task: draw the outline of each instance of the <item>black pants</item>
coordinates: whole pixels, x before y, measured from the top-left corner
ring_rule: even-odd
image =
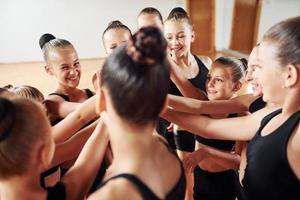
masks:
[[[197,166],[194,171],[194,200],[235,200],[236,194],[235,187],[235,183],[236,179],[235,172],[232,170],[225,171],[223,172],[219,172],[213,173],[206,171],[203,170]]]

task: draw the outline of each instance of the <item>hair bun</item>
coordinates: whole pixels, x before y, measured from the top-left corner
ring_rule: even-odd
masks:
[[[143,64],[153,64],[165,60],[166,54],[167,43],[162,33],[158,28],[154,27],[146,27],[142,28],[133,35],[131,45],[129,45],[129,53],[133,60],[136,62]]]
[[[121,21],[117,20],[112,20],[114,21],[109,22],[108,27],[114,26],[112,27],[116,26],[116,27],[124,25]]]
[[[168,19],[176,18],[175,19],[189,18],[187,13],[183,8],[179,7],[176,7],[172,9],[169,14],[167,18]]]
[[[40,37],[39,41],[39,45],[41,49],[43,48],[46,43],[54,39],[56,39],[56,37],[51,34],[47,33],[45,34],[44,34]]]
[[[239,60],[241,61],[245,70],[247,70],[248,66],[248,62],[246,58],[240,58]]]
[[[7,99],[3,98],[0,98],[0,142],[5,139],[8,135],[10,131],[10,130],[13,126],[13,125],[15,118],[15,108],[13,103]]]

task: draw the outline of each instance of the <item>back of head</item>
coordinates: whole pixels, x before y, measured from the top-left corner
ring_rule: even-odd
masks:
[[[242,83],[245,77],[247,68],[247,60],[244,58],[239,59],[235,58],[225,57],[220,57],[215,60],[215,62],[216,62],[223,65],[225,67],[229,67],[231,70],[232,75],[233,79],[233,83],[234,82],[240,81]]]
[[[106,60],[103,67],[101,77],[101,85],[107,89],[113,105],[119,116],[124,119],[139,125],[142,125],[156,120],[160,112],[164,105],[169,86],[169,64],[166,60],[166,52],[167,42],[159,29],[154,27],[146,27],[141,29],[133,35],[132,41],[128,45],[118,47]]]
[[[11,100],[0,98],[0,172],[0,179],[7,179],[12,177],[26,174],[31,169],[32,171],[32,161],[37,155],[38,146],[43,144],[43,138],[44,140],[48,131],[49,134],[50,127],[46,118],[39,105],[38,105],[32,101],[25,99],[11,99]]]
[[[35,100],[39,102],[43,102],[44,100],[44,95],[36,88],[31,86],[25,85],[21,85],[23,86],[17,86],[10,89],[10,91],[24,98],[29,99]]]
[[[182,21],[180,20],[186,21],[191,27],[192,25],[191,21],[187,13],[184,9],[180,7],[175,7],[177,8],[173,8],[169,14],[166,20],[167,21],[173,20],[178,21]]]
[[[275,44],[277,48],[277,54],[276,56],[281,64],[284,66],[288,64],[300,64],[300,16],[292,18],[280,22],[271,27],[265,34],[263,38],[263,42],[269,42]]]
[[[70,46],[73,47],[73,46],[69,41],[62,39],[57,38],[51,34],[47,33],[41,36],[39,40],[39,45],[42,51],[44,60],[47,62],[48,61],[48,57],[50,50],[57,48],[62,48]]]

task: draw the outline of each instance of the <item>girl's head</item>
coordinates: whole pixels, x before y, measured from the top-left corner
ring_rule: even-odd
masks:
[[[137,20],[138,22],[138,27],[139,29],[143,27],[152,26],[158,27],[159,29],[163,30],[163,21],[161,13],[155,8],[151,7],[147,7],[143,9],[142,9],[138,16]]]
[[[254,74],[257,78],[262,87],[264,101],[273,103],[278,104],[283,104],[285,97],[284,93],[288,91],[291,88],[296,89],[300,89],[299,84],[300,45],[300,17],[295,17],[283,21],[275,25],[268,30],[264,36],[262,41],[258,49],[258,64]]]
[[[125,25],[120,22],[121,21],[116,20],[111,22],[110,22],[107,27],[104,31],[102,37],[103,44],[107,54],[110,55],[114,49],[118,47],[120,45],[129,41],[131,37],[131,32],[129,28]]]
[[[41,103],[44,101],[44,95],[36,88],[31,86],[25,85],[21,85],[23,86],[19,86],[13,87],[9,90],[19,96],[23,97],[27,99],[30,99],[35,100]]]
[[[194,40],[194,34],[192,26],[192,24],[188,15],[185,10],[179,7],[177,7],[172,10],[165,21],[164,28],[164,34],[168,42],[168,48],[172,55],[173,54],[177,57],[187,56],[190,52],[191,46],[191,44]]]
[[[233,94],[238,91],[241,87],[243,82],[247,65],[241,59],[221,57],[216,59],[213,64],[208,74],[206,85],[207,94],[209,100],[224,100],[232,98]]]
[[[22,176],[31,175],[42,171],[49,167],[54,153],[54,143],[51,137],[51,128],[45,114],[42,110],[40,105],[30,100],[22,98],[23,99],[11,99],[11,100],[0,98],[0,176],[0,180],[9,179],[18,176]]]
[[[155,122],[164,106],[169,86],[169,64],[166,60],[166,50],[167,44],[160,30],[155,27],[146,27],[141,29],[133,35],[131,42],[127,45],[119,47],[108,57],[103,66],[101,74],[101,103],[100,108],[106,110],[108,114],[135,125],[141,126]]]
[[[81,73],[81,67],[76,50],[73,46],[69,41],[63,39],[59,39],[50,34],[45,34],[40,37],[39,44],[42,50],[43,56],[46,63],[45,69],[47,73],[56,77],[60,86],[70,88],[76,88],[79,84]]]

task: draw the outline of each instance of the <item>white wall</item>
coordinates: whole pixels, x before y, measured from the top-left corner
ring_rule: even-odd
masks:
[[[261,18],[259,26],[258,40],[259,42],[262,38],[264,33],[272,26],[276,23],[281,21],[290,17],[300,16],[300,1],[298,0],[264,0],[263,3],[261,14]]]
[[[0,0],[0,62],[37,61],[42,60],[41,52],[38,45],[39,37],[44,33],[48,32],[53,34],[57,37],[69,40],[77,49],[78,53],[81,58],[88,58],[101,57],[105,56],[104,50],[102,46],[101,36],[103,31],[109,22],[116,19],[121,21],[134,31],[136,28],[136,18],[140,10],[145,7],[151,6],[159,9],[165,18],[169,12],[173,7],[180,6],[185,7],[185,0],[90,0]]]

